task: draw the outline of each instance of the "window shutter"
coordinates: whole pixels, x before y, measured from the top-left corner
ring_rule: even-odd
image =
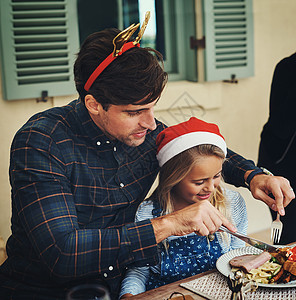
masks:
[[[73,64],[75,59],[75,55],[79,49],[79,41],[77,21],[76,0],[58,0],[40,1],[32,0],[28,1],[24,0],[1,0],[0,8],[1,18],[1,48],[3,97],[7,100],[31,98],[39,98],[44,90],[50,96],[58,96],[74,94],[75,90],[73,71]]]
[[[203,0],[204,30],[206,43],[205,54],[205,77],[206,81],[225,80],[233,78],[231,77],[240,78],[250,77],[254,75],[253,30],[253,23],[252,0]]]

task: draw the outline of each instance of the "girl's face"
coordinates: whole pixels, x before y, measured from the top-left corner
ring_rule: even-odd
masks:
[[[202,156],[198,162],[198,164],[194,166],[189,174],[180,182],[174,187],[173,192],[174,205],[176,210],[181,209],[191,204],[195,203],[199,201],[209,200],[211,196],[220,183],[221,179],[221,176],[223,160],[219,157],[212,155],[214,156]]]

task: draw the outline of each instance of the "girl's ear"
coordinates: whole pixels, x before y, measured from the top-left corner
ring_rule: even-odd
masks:
[[[103,108],[101,104],[97,102],[95,98],[92,95],[88,94],[85,97],[85,105],[87,109],[91,115],[99,115],[99,114]]]

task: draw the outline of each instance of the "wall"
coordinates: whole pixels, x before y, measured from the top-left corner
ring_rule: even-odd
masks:
[[[209,121],[218,122],[230,148],[246,157],[256,161],[260,134],[262,128],[268,116],[268,104],[271,80],[275,65],[280,59],[293,53],[296,49],[296,20],[295,16],[296,10],[296,0],[253,0],[255,43],[255,77],[239,80],[238,84],[231,84],[219,82],[209,83],[195,83],[181,82],[169,83],[159,104],[156,108],[156,116],[171,124],[176,122],[175,115],[181,116],[174,109],[174,114],[169,114],[166,110],[176,103],[184,102],[193,100],[206,108],[205,112],[199,109],[185,111],[189,115],[195,115]],[[6,240],[10,233],[10,214],[11,209],[10,198],[10,189],[8,177],[9,151],[11,141],[15,133],[29,117],[35,113],[46,109],[52,106],[65,104],[77,96],[74,95],[66,98],[55,98],[46,103],[38,103],[34,100],[4,101],[0,89],[0,124],[1,128],[0,161],[0,235]],[[240,188],[246,200],[249,217],[249,233],[254,232],[268,228],[271,220],[269,212],[264,204],[252,198],[248,190]]]

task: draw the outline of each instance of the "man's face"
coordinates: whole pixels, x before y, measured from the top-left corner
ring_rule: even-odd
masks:
[[[157,101],[156,99],[155,101],[144,105],[110,105],[107,111],[100,109],[98,115],[91,115],[92,118],[96,125],[112,140],[117,139],[122,142],[130,146],[138,146],[144,142],[147,130],[156,130],[156,125],[154,117],[154,107]]]

